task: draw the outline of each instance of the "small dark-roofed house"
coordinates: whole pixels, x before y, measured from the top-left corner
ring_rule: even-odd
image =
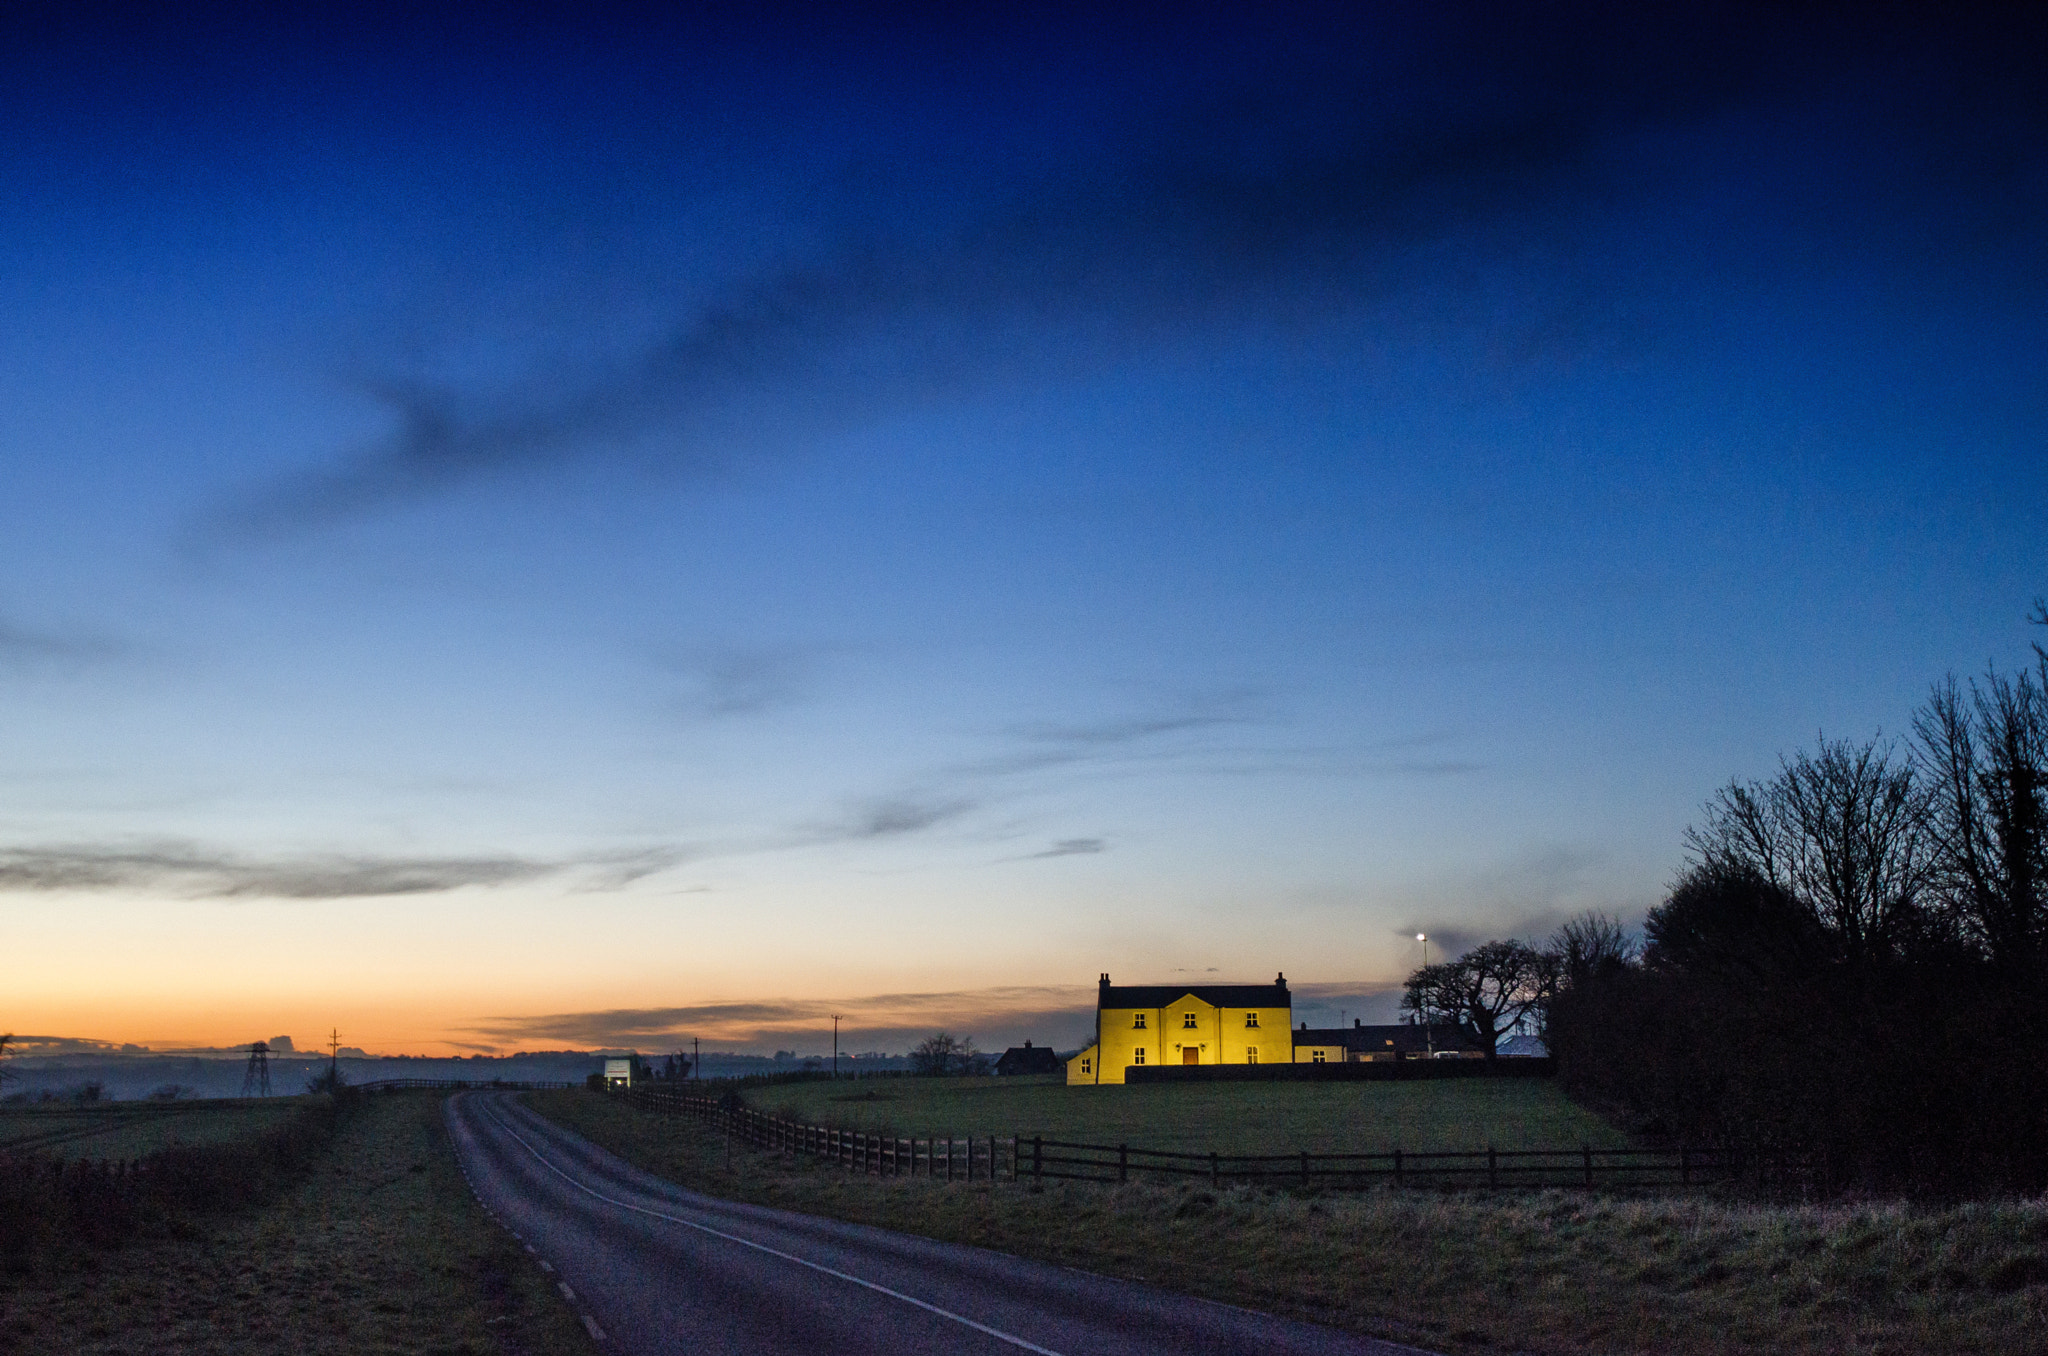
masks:
[[[1048,1047],[1036,1047],[1028,1040],[1021,1046],[1008,1048],[997,1060],[994,1071],[998,1076],[1037,1074],[1053,1074],[1061,1072],[1061,1064],[1053,1050]]]
[[[1351,1028],[1310,1028],[1304,1023],[1294,1033],[1293,1058],[1296,1063],[1368,1062],[1425,1058],[1483,1058],[1483,1052],[1471,1038],[1452,1025],[1427,1027],[1410,1024],[1377,1025],[1369,1026],[1355,1021]]]

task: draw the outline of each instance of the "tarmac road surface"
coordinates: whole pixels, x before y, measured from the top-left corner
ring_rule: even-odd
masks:
[[[463,1168],[481,1201],[550,1268],[605,1350],[646,1356],[726,1352],[738,1356],[922,1356],[926,1353],[1063,1356],[1426,1356],[1417,1350],[994,1252],[704,1196],[645,1173],[518,1103],[514,1094],[470,1091],[449,1097],[444,1112]]]

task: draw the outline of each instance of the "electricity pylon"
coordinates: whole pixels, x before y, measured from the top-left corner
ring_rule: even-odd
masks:
[[[241,1094],[244,1098],[256,1095],[267,1097],[272,1095],[267,1060],[269,1049],[267,1042],[258,1040],[249,1047],[249,1057]]]

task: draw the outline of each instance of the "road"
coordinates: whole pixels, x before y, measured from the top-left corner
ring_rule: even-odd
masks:
[[[926,1354],[1080,1356],[1428,1356],[1416,1350],[1004,1254],[705,1196],[647,1174],[519,1104],[514,1093],[463,1092],[449,1098],[445,1113],[461,1163],[480,1200],[552,1269],[607,1351],[652,1356],[689,1352],[760,1356],[919,1356]]]

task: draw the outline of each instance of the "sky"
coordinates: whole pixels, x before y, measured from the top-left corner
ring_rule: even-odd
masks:
[[[984,1045],[1082,1043],[1096,982],[1291,981],[1302,1019],[1386,1019],[1419,951],[1546,932],[1588,907],[1638,920],[1668,886],[1701,803],[1818,736],[1899,736],[1935,679],[2029,660],[2028,610],[2048,588],[2048,86],[2042,21],[1954,8],[1411,4],[1312,6],[7,7],[0,35],[0,1029],[60,1039],[222,1046],[285,1030],[394,1054],[626,1045],[825,1049],[900,1049],[943,1026]]]

